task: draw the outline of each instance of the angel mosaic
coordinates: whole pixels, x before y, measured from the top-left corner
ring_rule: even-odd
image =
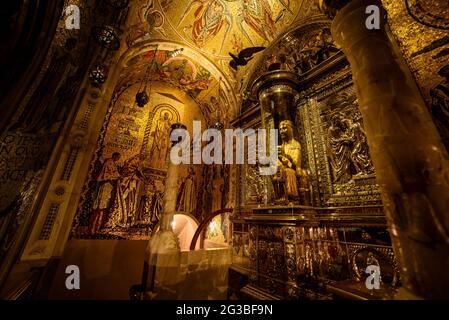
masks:
[[[191,36],[196,45],[200,47],[203,47],[218,35],[221,30],[225,28],[225,34],[221,42],[219,51],[220,53],[228,34],[232,28],[233,22],[232,16],[229,11],[225,2],[221,0],[194,0],[189,3],[186,9],[185,9],[177,26],[178,28],[195,6],[196,8],[194,15],[194,22],[190,27],[192,28],[192,32]]]

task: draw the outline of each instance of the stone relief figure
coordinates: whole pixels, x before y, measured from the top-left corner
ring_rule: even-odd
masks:
[[[337,105],[339,105],[339,111],[335,112],[331,117],[330,126],[328,130],[328,136],[329,150],[331,166],[333,170],[334,182],[341,184],[348,182],[355,176],[365,176],[374,173],[374,167],[371,160],[366,135],[362,126],[360,113],[358,112],[355,100],[351,102],[351,98],[345,95],[337,96]]]
[[[182,212],[191,213],[195,211],[196,205],[196,184],[194,180],[195,176],[195,172],[193,168],[194,167],[190,167],[188,171],[188,175],[182,181],[178,192],[177,201],[177,205],[176,210]]]
[[[117,163],[120,159],[121,155],[117,152],[112,154],[111,158],[105,160],[100,173],[97,179],[97,188],[91,215],[89,222],[89,234],[97,234],[104,225],[108,218],[114,202],[114,195],[116,191],[118,182],[120,178],[120,174],[118,168]]]
[[[357,173],[355,174],[358,176],[368,175],[374,173],[374,167],[370,158],[368,145],[366,135],[359,120],[359,118],[355,118],[354,121],[350,119],[346,119],[343,121],[347,122],[347,126],[349,129],[349,139],[352,143],[351,161],[354,166]]]
[[[346,129],[344,126],[342,119],[343,119],[343,115],[339,113],[332,115],[331,124],[328,130],[328,137],[330,149],[331,166],[333,170],[334,176],[334,181],[338,183],[344,183],[350,180],[352,176],[350,172],[350,163],[351,151],[350,140],[346,133]]]
[[[433,89],[432,89],[430,93],[432,100],[431,111],[436,125],[440,134],[445,145],[447,150],[449,150],[449,64],[439,70],[438,74],[445,79],[445,80]]]

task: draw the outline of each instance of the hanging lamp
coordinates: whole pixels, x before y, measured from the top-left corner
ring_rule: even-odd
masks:
[[[151,93],[151,83],[150,78],[153,64],[154,66],[154,62],[158,51],[158,46],[156,46],[155,52],[152,59],[150,64],[147,66],[145,74],[142,82],[136,95],[136,99],[135,100],[138,107],[142,108],[146,106],[150,101],[150,97],[147,93],[148,82],[150,82],[150,95]]]

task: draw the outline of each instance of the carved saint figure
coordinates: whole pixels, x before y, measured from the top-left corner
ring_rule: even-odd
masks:
[[[353,176],[364,176],[374,173],[374,167],[372,163],[365,133],[361,123],[361,118],[358,112],[353,113],[354,120],[340,112],[336,112],[331,118],[331,124],[328,131],[328,137],[330,149],[331,167],[332,165],[334,176],[334,181],[338,183],[345,183],[352,179]]]
[[[223,202],[225,194],[225,186],[224,173],[221,167],[215,168],[215,172],[214,177],[212,183],[212,212],[214,212],[223,208]]]
[[[338,50],[333,43],[333,41],[327,29],[322,29],[316,36],[311,38],[303,47],[299,49],[299,53],[297,55],[296,69],[299,74],[303,74],[316,66],[320,64],[338,51]]]
[[[177,211],[180,211],[190,213],[194,211],[196,206],[196,187],[194,179],[195,175],[194,169],[190,166],[187,177],[185,177],[180,186],[177,199]]]
[[[331,163],[334,175],[334,181],[338,183],[344,183],[350,180],[352,176],[350,170],[351,145],[350,142],[351,142],[347,134],[347,129],[344,125],[343,120],[343,114],[337,113],[332,116],[331,120],[331,124],[328,131],[330,151]]]
[[[431,109],[434,121],[445,145],[447,150],[449,151],[449,65],[447,65],[439,70],[438,74],[445,79],[442,83],[435,87],[430,93],[432,100],[432,105]]]
[[[121,157],[120,153],[113,153],[111,158],[105,160],[101,169],[101,171],[97,179],[97,188],[92,211],[89,223],[89,233],[92,234],[98,233],[108,217],[114,202],[114,196],[120,176],[118,169],[117,164]]]
[[[357,121],[361,119],[354,119],[355,121],[348,119],[343,120],[347,123],[348,133],[348,138],[352,143],[352,148],[350,157],[351,161],[354,166],[356,171],[356,175],[366,175],[370,174],[374,172],[374,168],[370,157],[368,145],[366,135],[362,126],[360,122]]]

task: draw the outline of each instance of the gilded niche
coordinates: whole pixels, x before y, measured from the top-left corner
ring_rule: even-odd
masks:
[[[308,171],[302,168],[301,143],[294,138],[293,131],[294,125],[292,121],[288,120],[285,120],[280,123],[280,127],[279,129],[282,143],[278,148],[278,171],[272,178],[275,200],[287,201],[287,202],[300,200],[300,204],[309,204],[309,200],[310,187],[308,175]]]

